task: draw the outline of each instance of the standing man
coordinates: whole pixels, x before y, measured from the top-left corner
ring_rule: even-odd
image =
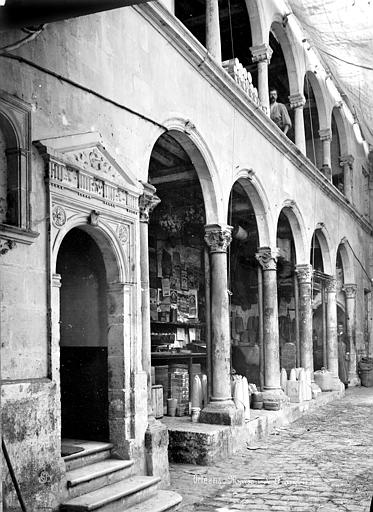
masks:
[[[284,104],[277,102],[278,95],[276,88],[271,88],[269,92],[270,104],[270,117],[273,122],[286,134],[291,127],[292,123],[286,107]]]

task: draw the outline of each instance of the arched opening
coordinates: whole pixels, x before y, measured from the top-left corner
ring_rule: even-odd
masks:
[[[151,320],[151,363],[154,368],[154,385],[163,387],[163,412],[167,411],[167,398],[177,399],[176,415],[182,416],[189,413],[192,380],[197,373],[206,384],[205,376],[210,370],[208,353],[209,347],[209,263],[204,240],[204,227],[206,223],[205,203],[211,204],[211,197],[204,195],[208,179],[206,167],[199,151],[187,136],[181,132],[171,131],[157,139],[151,154],[149,169],[149,183],[155,187],[160,203],[150,215],[148,243],[149,255],[150,314]],[[206,385],[203,405],[207,406]],[[205,188],[201,188],[201,178]]]
[[[21,202],[26,200],[24,192],[21,188],[22,178],[22,170],[18,162],[18,151],[19,145],[16,133],[11,123],[7,117],[0,112],[0,164],[1,168],[0,175],[0,223],[2,223],[14,226],[22,227],[22,220],[20,216],[21,210]]]
[[[290,117],[292,125],[294,125],[294,114],[290,107],[289,99],[290,91],[290,83],[289,76],[290,72],[294,72],[293,67],[290,44],[284,31],[280,23],[274,22],[271,27],[269,38],[269,43],[272,50],[273,51],[269,66],[268,73],[269,89],[276,89],[278,97],[277,102],[284,104]],[[294,131],[293,126],[287,131],[287,135],[294,143]],[[285,51],[287,54],[287,61],[285,57]]]
[[[288,218],[283,209],[279,216],[277,228],[277,246],[279,250],[279,255],[277,263],[277,282],[278,304],[279,337],[280,349],[280,357],[281,367],[288,371],[297,366],[297,361],[299,354],[297,356],[298,329],[297,322],[297,310],[298,306],[295,292],[297,284],[296,280],[295,271],[296,258],[295,247],[292,229]]]
[[[254,74],[253,79],[256,80],[256,65],[251,66],[250,52],[248,50],[252,44],[252,40],[250,22],[249,16],[245,0],[221,0],[219,4],[220,38],[221,42],[222,60],[223,62],[236,57],[246,69]],[[175,14],[201,43],[205,46],[206,28],[206,9],[205,2],[190,2],[183,0],[175,0]]]
[[[336,110],[336,106],[332,112],[331,126],[332,130],[331,151],[331,159],[332,181],[333,185],[337,188],[344,194],[344,175],[342,167],[340,166],[341,148],[339,132],[335,114]]]
[[[107,280],[104,260],[101,250],[93,238],[85,231],[79,228],[73,228],[66,235],[62,241],[58,254],[56,269],[61,278],[60,301],[60,356],[61,398],[61,438],[105,441],[109,441],[108,404],[108,377],[107,298]]]
[[[304,121],[306,145],[306,155],[313,164],[319,169],[321,169],[323,162],[322,144],[319,133],[320,126],[319,121],[319,115],[317,103],[315,96],[315,92],[312,85],[314,76],[309,72],[307,72],[304,81],[304,96],[306,100],[304,107]]]
[[[244,180],[237,180],[234,185],[231,192],[229,206],[228,224],[233,226],[232,241],[229,251],[229,286],[231,293],[231,312],[232,367],[238,374],[246,377],[250,382],[262,387],[263,383],[262,354],[262,342],[260,334],[260,317],[258,281],[258,263],[255,256],[259,245],[259,235],[256,214],[251,200],[244,186]]]
[[[323,367],[327,367],[327,330],[326,326],[327,320],[327,301],[326,292],[329,275],[324,272],[329,269],[329,263],[326,252],[328,251],[326,238],[321,229],[317,229],[314,233],[312,238],[310,254],[310,260],[313,270],[312,292],[313,306],[313,321],[312,326],[313,348],[313,354],[314,370],[318,370]]]

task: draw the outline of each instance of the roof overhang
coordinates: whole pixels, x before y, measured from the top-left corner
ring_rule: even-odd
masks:
[[[115,9],[147,2],[148,0],[5,0],[5,5],[0,7],[0,29],[17,28],[33,26],[38,26],[43,24],[81,16],[87,15],[97,12]]]

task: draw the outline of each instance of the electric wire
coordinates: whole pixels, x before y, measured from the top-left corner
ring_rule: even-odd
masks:
[[[233,33],[232,22],[231,9],[231,5],[230,0],[228,0],[228,11],[230,30],[231,49],[232,51],[232,59],[236,58],[235,57],[234,46]]]
[[[167,133],[168,128],[160,123],[134,110],[127,106],[100,93],[59,74],[23,57],[4,52],[0,53],[0,57],[11,59],[27,65],[72,86],[96,97],[116,107],[126,111],[162,129]]]

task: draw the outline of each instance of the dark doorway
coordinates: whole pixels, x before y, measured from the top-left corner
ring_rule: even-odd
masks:
[[[59,251],[57,263],[57,271],[61,276],[60,305],[60,354],[62,438],[107,441],[109,437],[108,418],[108,383],[107,338],[106,287],[106,274],[102,254],[95,241],[83,230],[74,227],[64,238]]]

